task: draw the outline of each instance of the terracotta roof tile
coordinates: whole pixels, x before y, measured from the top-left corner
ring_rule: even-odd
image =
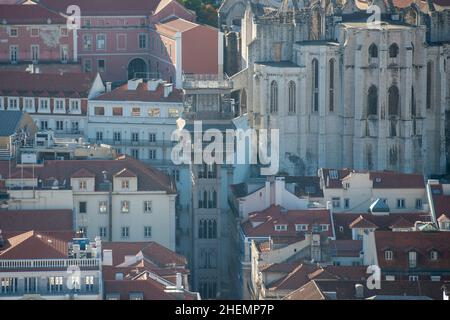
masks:
[[[123,169],[114,175],[114,177],[118,177],[122,178],[129,177],[137,177],[137,175],[133,172],[130,170],[126,168],[123,168]]]
[[[41,231],[68,231],[73,230],[73,225],[72,210],[0,210],[0,229],[5,232],[20,231],[29,231],[34,230],[38,232]]]
[[[49,21],[53,24],[65,24],[66,20],[64,17],[57,13],[38,5],[26,5],[4,4],[0,4],[0,21],[5,20],[7,24],[18,25],[38,24],[42,24],[47,25]]]
[[[349,226],[351,229],[356,228],[377,228],[379,227],[375,224],[366,219],[361,215],[353,221]]]

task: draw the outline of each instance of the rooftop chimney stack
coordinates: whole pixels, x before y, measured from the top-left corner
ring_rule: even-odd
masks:
[[[364,288],[362,284],[356,284],[355,287],[355,297],[359,299],[365,298],[364,297]]]
[[[139,84],[143,82],[143,79],[134,78],[136,79],[132,79],[128,80],[128,90],[136,90]]]
[[[164,97],[167,98],[169,96],[173,89],[173,84],[169,83],[165,83],[167,84],[164,84]]]
[[[112,82],[106,82],[106,92],[111,92],[112,88]]]
[[[181,273],[177,272],[176,275],[176,290],[181,290],[183,289],[182,282],[182,277]]]
[[[159,85],[162,81],[159,79],[149,79],[147,82],[147,86],[149,91],[155,91],[158,87]]]
[[[110,249],[104,249],[103,252],[103,265],[106,266],[113,266],[113,261],[112,250]]]

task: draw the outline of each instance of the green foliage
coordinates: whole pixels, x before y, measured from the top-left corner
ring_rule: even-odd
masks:
[[[182,5],[196,13],[198,22],[216,27],[218,23],[217,12],[217,6],[214,0],[178,0]]]

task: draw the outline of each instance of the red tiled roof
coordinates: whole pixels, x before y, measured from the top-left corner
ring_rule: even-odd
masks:
[[[354,228],[377,228],[379,227],[375,224],[366,219],[361,215],[353,221],[349,226],[351,229]]]
[[[163,33],[169,33],[170,35],[174,35],[179,32],[182,33],[189,30],[199,26],[199,25],[193,22],[183,19],[176,17],[173,18],[165,21],[156,25],[155,26],[157,30],[157,31],[161,31]]]
[[[0,210],[0,229],[5,232],[20,231],[29,231],[33,230],[37,231],[69,231],[73,229],[73,225],[72,210]]]
[[[423,189],[425,188],[424,177],[420,174],[408,174],[393,172],[389,172],[370,172],[369,175],[370,179],[373,181],[373,188],[416,188]]]
[[[440,183],[439,185],[431,185],[432,199],[432,204],[434,207],[434,212],[437,218],[443,214],[450,215],[450,195],[444,194],[443,187]]]
[[[328,236],[332,236],[331,220],[329,211],[321,209],[297,210],[289,210],[282,212],[282,207],[273,205],[268,208],[260,212],[255,212],[249,215],[249,218],[241,224],[244,234],[248,237],[270,237],[273,239],[284,239],[299,240],[304,238],[304,232],[296,231],[295,226],[297,224],[308,224],[308,231],[311,231],[314,224],[328,224],[329,226],[327,233]],[[287,225],[287,231],[275,231],[275,225]]]
[[[49,160],[45,162],[44,166],[35,166],[34,173],[35,177],[44,181],[56,179],[61,182],[70,180],[71,175],[83,168],[86,170],[95,174],[96,190],[99,190],[99,185],[104,179],[102,171],[107,171],[107,178],[111,180],[112,176],[124,168],[128,169],[135,173],[139,176],[138,183],[138,191],[165,191],[169,193],[176,193],[176,186],[168,175],[133,158],[123,156],[113,160]],[[9,176],[9,166],[8,161],[0,161],[0,174],[7,179]],[[11,169],[12,174],[21,175],[21,169],[12,164]],[[27,168],[22,170],[29,173],[32,172],[32,168]]]
[[[135,173],[130,170],[126,168],[123,169],[114,175],[116,177],[137,177]]]
[[[438,217],[437,221],[440,222],[446,221],[450,221],[450,219],[447,215],[443,214],[442,215]]]
[[[131,16],[148,16],[151,12],[155,10],[161,0],[125,0],[127,1],[119,0],[40,0],[40,4],[47,7],[60,12],[66,12],[66,8],[71,5],[78,5],[80,8],[82,16]]]
[[[7,24],[12,25],[42,24],[47,25],[49,21],[53,24],[65,24],[66,20],[64,17],[57,13],[50,10],[46,9],[41,6],[37,5],[26,5],[4,4],[0,4],[0,21],[5,20]]]
[[[324,187],[326,188],[335,189],[339,189],[343,187],[342,185],[342,181],[341,180],[345,177],[351,172],[353,172],[353,170],[349,169],[335,170],[337,169],[329,169],[323,168],[321,169],[323,181],[325,185]],[[337,173],[337,177],[336,178],[329,173],[333,171]]]
[[[402,217],[401,217],[393,223],[390,227],[391,229],[398,228],[410,228],[414,227],[414,223],[413,222]]]
[[[450,232],[399,232],[375,231],[375,237],[378,259],[378,263],[381,268],[387,270],[393,270],[409,272],[408,261],[408,251],[417,251],[417,270],[424,269],[430,270],[443,269],[450,270]],[[431,249],[439,251],[438,260],[434,261],[430,260],[429,255]],[[393,251],[393,260],[385,260],[384,250],[388,249]]]
[[[66,240],[63,240],[59,237],[55,237],[56,234],[61,235],[64,237],[72,236],[72,232],[50,233],[35,232],[34,230],[23,233],[7,238],[6,245],[0,251],[0,259],[63,259],[68,257],[68,245]]]
[[[164,97],[164,87],[161,83],[154,91],[148,89],[147,83],[140,83],[135,90],[128,90],[128,84],[125,84],[109,92],[104,93],[93,99],[99,101],[131,101],[154,102],[174,102],[181,103],[183,94],[182,95],[182,90],[173,88],[171,93],[166,97]]]
[[[49,96],[49,93],[42,94],[50,89],[55,92],[63,92],[65,97],[73,97],[73,93],[77,93],[77,97],[88,98],[89,93],[96,77],[96,74],[92,73],[66,73],[62,74],[52,73],[46,73],[32,74],[28,72],[10,71],[0,71],[0,95],[6,96],[11,94],[12,91],[20,89],[22,91],[33,92],[32,96]]]
[[[89,171],[84,168],[81,168],[75,172],[69,177],[74,178],[95,178],[95,174]]]
[[[362,241],[358,240],[330,240],[330,252],[333,256],[338,257],[359,257],[362,249]]]

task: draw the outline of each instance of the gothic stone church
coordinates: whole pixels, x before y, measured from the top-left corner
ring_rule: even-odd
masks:
[[[290,174],[315,174],[320,167],[351,168],[362,170],[392,170],[410,173],[439,174],[449,172],[450,122],[450,73],[448,69],[450,50],[450,0],[374,0],[368,3],[363,0],[225,0],[219,11],[219,18],[225,34],[225,52],[226,70],[232,77],[240,114],[247,114],[250,126],[254,128],[276,128],[280,130],[280,169]],[[373,5],[379,8],[372,12]]]

